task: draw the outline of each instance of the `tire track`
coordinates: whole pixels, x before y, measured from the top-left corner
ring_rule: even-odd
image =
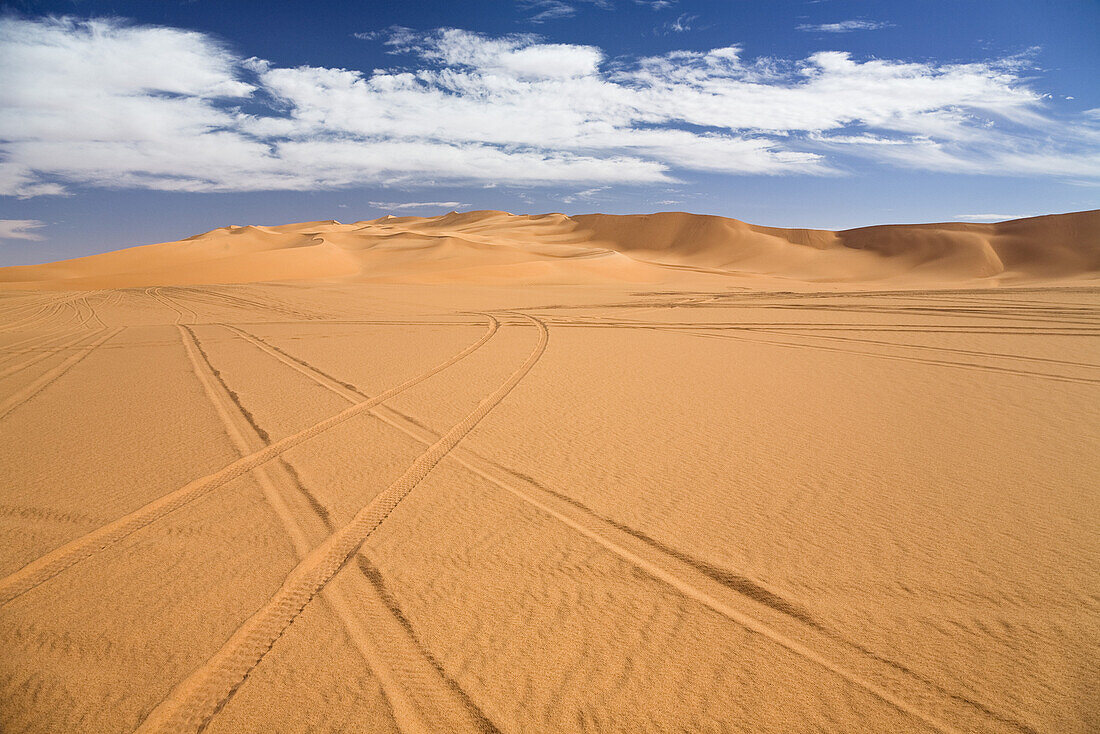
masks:
[[[185,320],[185,311],[190,312],[191,316],[189,323],[193,325],[197,322],[197,313],[192,309],[183,305],[176,299],[168,297],[159,286],[145,289],[145,293],[170,309],[176,314],[176,319],[174,323],[177,325],[183,324]]]
[[[190,288],[177,287],[172,297],[173,301],[181,308],[185,308],[193,314],[198,313],[189,306],[185,306],[184,302],[201,304],[208,308],[212,306],[218,309],[232,309],[239,310],[245,308],[220,298],[213,291]],[[256,305],[250,308],[254,312],[258,309],[263,310],[261,306]],[[163,289],[156,289],[163,294]]]
[[[60,335],[52,334],[41,341],[33,347],[34,355],[21,362],[12,365],[0,371],[0,379],[10,376],[59,353],[75,346],[89,338],[88,332],[81,332],[74,338],[52,346],[46,346],[72,334],[64,334]],[[83,329],[90,317],[81,322],[76,328]],[[101,333],[107,328],[103,327],[92,334]]]
[[[179,323],[184,323],[188,314],[190,315],[190,323],[195,325],[198,321],[198,312],[180,301],[180,299],[173,296],[169,296],[163,289],[157,288],[157,294],[168,301],[175,304],[182,312]]]
[[[831,335],[801,333],[797,330],[753,329],[752,331],[783,336],[793,335],[802,338],[806,338],[867,344],[892,348],[920,350],[985,358],[1021,361],[1090,369],[1100,369],[1100,364],[998,352],[987,352],[954,348],[894,342],[872,339]]]
[[[661,330],[670,331],[704,337],[740,340],[794,349],[808,349],[853,355],[865,356],[880,359],[987,372],[1034,378],[1058,382],[1091,385],[1100,385],[1100,380],[1096,379],[1063,375],[968,362],[885,354],[861,350],[827,346],[818,344],[795,343],[764,339],[756,339],[748,336],[728,334],[719,334],[695,331],[688,331],[674,328]],[[800,336],[794,333],[790,336]]]
[[[298,325],[307,324],[324,326],[337,325],[405,326],[471,326],[481,324],[472,320],[409,320],[395,319],[391,320],[365,319],[354,320],[346,319],[327,319],[321,323],[315,320],[275,320],[253,321],[233,321],[232,324],[245,326],[254,325],[262,326],[279,325]],[[548,325],[552,325],[552,320],[544,319]]]
[[[268,283],[262,285],[261,293],[256,293],[256,284],[241,284],[240,289],[241,294],[250,295],[257,302],[261,303],[265,302],[271,304],[268,310],[277,310],[287,313],[296,313],[306,319],[323,321],[328,319],[328,315],[301,309],[302,303],[296,304],[271,294],[271,290],[275,289],[276,283]]]
[[[411,734],[430,734],[434,732],[495,732],[495,727],[421,648],[401,614],[385,594],[380,575],[368,575],[366,569],[374,570],[367,559],[360,557],[358,573],[346,575],[322,590],[321,595],[344,629],[350,641],[379,682],[400,729]],[[336,530],[327,512],[299,482],[296,473],[280,457],[252,471],[265,497],[286,530],[299,560],[304,559],[317,543]],[[179,327],[192,367],[241,456],[250,454],[266,443],[266,432],[259,428],[218,374],[190,328]]]
[[[47,317],[42,316],[49,310],[60,305],[65,302],[65,296],[49,298],[45,303],[38,305],[31,305],[27,310],[29,313],[12,321],[4,326],[9,329],[15,329],[42,319]]]
[[[478,340],[430,370],[374,397],[360,401],[341,412],[304,430],[286,437],[232,463],[214,473],[198,479],[92,532],[74,540],[48,553],[20,570],[0,580],[0,607],[86,558],[106,548],[169,513],[206,494],[290,449],[367,410],[446,369],[475,351],[491,339],[499,327],[499,322],[490,315],[486,332]],[[121,331],[121,326],[99,342]]]
[[[817,344],[796,343],[757,338],[740,334],[725,333],[733,330],[761,333],[770,333],[782,336],[800,338],[828,338],[813,335],[785,332],[752,326],[732,327],[710,330],[644,322],[623,322],[616,324],[599,324],[605,328],[630,328],[679,333],[705,338],[737,340],[795,349],[808,349],[928,365],[989,372],[1075,384],[1100,385],[1100,379],[1080,377],[969,362],[889,354]],[[598,326],[593,323],[575,324],[575,326]],[[892,346],[918,348],[900,344]],[[1079,366],[1095,368],[1095,364]]]
[[[31,383],[0,402],[0,421],[4,418],[13,410],[26,402],[43,390],[82,360],[98,347],[122,331],[124,327],[116,327],[91,343],[85,346],[61,363],[45,373]]]
[[[5,363],[13,362],[22,355],[35,352],[41,349],[48,349],[53,344],[64,338],[71,336],[76,332],[67,330],[64,325],[55,325],[39,333],[6,345],[0,349],[3,354],[2,359]]]
[[[1070,323],[1096,326],[1098,320],[1094,317],[1095,311],[1088,309],[1074,309],[996,308],[990,305],[983,308],[964,306],[950,307],[869,305],[829,304],[817,304],[807,307],[800,304],[769,304],[766,308],[780,310],[808,310],[847,313],[871,313],[895,316],[940,316],[978,320],[1011,321],[1042,323]],[[1082,316],[1087,318],[1070,318],[1072,316]]]
[[[870,344],[892,348],[920,350],[972,356],[1050,364],[1091,369],[1100,369],[1100,364],[998,352],[992,352],[899,342],[859,337],[847,337],[830,334],[812,334],[804,332],[817,331],[864,331],[864,329],[836,328],[820,328],[820,324],[788,322],[781,326],[754,325],[700,324],[690,327],[681,322],[658,322],[634,320],[621,320],[615,324],[625,327],[632,325],[638,328],[674,328],[681,331],[746,331],[784,336],[792,335],[796,337]],[[572,321],[563,323],[573,326],[605,326],[601,322]],[[887,332],[891,329],[880,329],[875,331]],[[912,333],[913,329],[902,330]],[[931,334],[937,331],[929,330]]]
[[[816,664],[941,732],[974,730],[1028,732],[1033,729],[974,700],[952,692],[915,671],[842,636],[820,623],[805,609],[758,582],[694,558],[621,523],[602,516],[568,496],[545,487],[533,479],[487,459],[461,445],[453,450],[449,458],[544,514],[558,520],[679,593]],[[349,402],[361,400],[361,394],[354,388],[238,328],[225,327]],[[436,433],[389,406],[378,406],[371,414],[425,445],[438,441]],[[957,730],[945,720],[968,722]],[[937,710],[931,713],[914,704],[914,700]]]
[[[1100,336],[1100,329],[1089,327],[1067,326],[1056,329],[1039,329],[1028,326],[997,325],[969,326],[939,324],[934,326],[914,324],[910,325],[849,322],[802,322],[792,321],[756,322],[703,322],[649,321],[618,319],[612,320],[595,317],[577,317],[570,319],[559,317],[545,317],[549,325],[556,326],[587,328],[677,328],[685,331],[694,330],[698,331],[719,330],[750,331],[765,328],[804,331],[844,331],[890,333],[908,333],[1067,336]]]
[[[211,288],[203,289],[189,288],[177,289],[185,296],[197,301],[209,304],[219,305],[223,308],[230,308],[244,311],[248,313],[254,313],[258,310],[281,314],[285,316],[295,317],[308,321],[317,321],[323,318],[319,316],[281,305],[275,301],[258,297],[248,298],[215,290]]]
[[[108,328],[92,304],[88,297],[84,297],[84,301],[90,312],[90,318],[93,319],[99,323],[101,329],[105,329]],[[98,296],[103,295],[105,291],[95,291],[91,294]],[[104,294],[104,301],[107,298]]]
[[[40,305],[39,294],[33,291],[21,291],[17,292],[9,291],[5,291],[0,297],[0,318],[6,318],[15,313],[20,313],[27,309],[32,309]]]
[[[3,346],[2,351],[9,355],[28,349],[33,349],[72,334],[67,329],[73,320],[73,317],[59,323],[50,321],[59,317],[65,306],[70,305],[68,301],[63,302],[54,302],[45,306],[50,312],[43,320],[46,324],[43,331]],[[3,329],[8,330],[14,330],[10,324],[4,324]],[[79,320],[79,311],[75,317]],[[33,345],[27,348],[28,344]]]
[[[548,341],[548,331],[541,321],[528,316],[538,330],[538,342],[524,363],[500,386],[415,460],[401,476],[356,514],[352,521],[331,535],[324,543],[309,554],[288,576],[279,591],[237,630],[215,655],[176,687],[150,714],[136,731],[143,732],[182,732],[201,731],[236,690],[311,599],[319,593],[358,550],[369,535],[431,471],[532,369],[544,352]]]
[[[33,353],[37,354],[41,350],[60,351],[87,337],[89,332],[81,332],[86,326],[91,317],[91,310],[85,297],[75,297],[65,301],[52,303],[52,312],[48,318],[54,322],[46,324],[40,332],[18,341],[7,344],[0,351],[5,352],[6,362],[14,362],[18,356]],[[20,371],[21,367],[11,365],[4,371],[3,376]],[[62,312],[69,309],[73,310],[67,319],[58,322]],[[78,338],[58,347],[56,343],[79,334]],[[89,316],[82,315],[80,307],[82,303],[89,311]],[[91,333],[106,331],[105,326]]]
[[[48,508],[29,506],[0,504],[0,516],[38,522],[44,522],[85,525],[93,525],[102,522],[102,519],[80,513],[60,511]]]

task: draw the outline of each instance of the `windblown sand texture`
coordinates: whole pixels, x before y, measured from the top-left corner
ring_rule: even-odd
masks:
[[[0,272],[0,724],[2,732],[643,732],[1091,732],[1100,728],[1100,213],[1088,212],[988,225],[918,225],[831,232],[771,229],[697,215],[526,217],[478,211],[432,218],[225,228],[182,241]]]

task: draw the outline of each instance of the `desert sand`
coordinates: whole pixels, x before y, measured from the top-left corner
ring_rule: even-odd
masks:
[[[45,265],[0,269],[0,729],[6,732],[254,731],[487,732],[1088,732],[1100,729],[1100,211],[1004,222],[876,227],[838,232],[765,228],[727,219],[675,213],[625,217],[471,213],[438,217],[226,227],[193,238]]]

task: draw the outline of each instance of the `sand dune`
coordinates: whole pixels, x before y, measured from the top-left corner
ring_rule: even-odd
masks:
[[[27,289],[86,289],[249,282],[322,280],[343,282],[553,284],[728,282],[730,278],[745,280],[749,287],[778,283],[913,284],[985,282],[1016,283],[1100,277],[1100,210],[985,224],[890,225],[839,231],[769,228],[720,217],[675,213],[643,215],[518,216],[496,211],[453,213],[431,218],[391,217],[345,225],[331,220],[278,226],[229,226],[180,241],[137,247],[56,263],[0,269],[0,287]]]

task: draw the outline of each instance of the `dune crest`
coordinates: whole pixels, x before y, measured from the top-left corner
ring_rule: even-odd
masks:
[[[500,211],[451,212],[437,217],[385,217],[347,224],[329,220],[274,226],[227,226],[175,242],[142,246],[48,264],[0,268],[0,289],[85,289],[278,281],[331,280],[350,282],[532,284],[658,283],[736,277],[810,283],[956,284],[973,280],[1019,282],[1097,277],[1100,272],[1100,209],[987,224],[954,223],[876,226],[840,231],[763,227],[724,217],[674,212],[640,215],[514,215]]]

